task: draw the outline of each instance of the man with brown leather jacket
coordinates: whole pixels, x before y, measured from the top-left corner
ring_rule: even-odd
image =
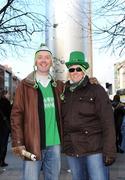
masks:
[[[91,84],[87,75],[86,74],[86,70],[88,69],[89,65],[85,60],[84,52],[76,51],[71,52],[69,62],[65,62],[69,73],[69,80],[66,84],[62,96],[62,110],[63,132],[63,152],[67,155],[69,164],[71,171],[73,180],[89,180],[87,179],[96,180],[109,180],[108,167],[110,165],[115,161],[116,154],[115,135],[113,112],[112,108],[111,103],[107,94],[102,86],[98,84]]]
[[[45,180],[58,180],[60,172],[60,146],[62,134],[61,120],[60,105],[60,96],[62,89],[63,84],[59,81],[55,82],[50,74],[50,68],[52,65],[52,54],[50,50],[46,46],[42,46],[36,51],[35,56],[35,62],[36,70],[30,74],[24,79],[22,80],[17,88],[11,113],[12,141],[13,152],[24,159],[23,164],[23,180],[38,180],[40,175],[40,169],[42,164],[42,166]],[[27,158],[23,157],[26,156]]]

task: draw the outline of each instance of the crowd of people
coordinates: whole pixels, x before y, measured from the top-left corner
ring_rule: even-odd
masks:
[[[0,106],[0,119],[1,127],[6,125],[6,135],[0,131],[0,152],[5,151],[3,157],[1,152],[0,155],[0,165],[8,165],[5,161],[5,156],[7,149],[7,144],[10,131],[11,131],[12,149],[15,154],[23,159],[23,167],[22,180],[39,180],[41,168],[42,167],[44,178],[46,180],[58,180],[60,175],[61,163],[61,152],[66,155],[73,180],[109,180],[109,166],[115,162],[116,156],[116,152],[124,152],[125,146],[125,139],[123,137],[125,126],[124,114],[125,106],[120,102],[120,98],[116,95],[111,103],[107,93],[103,87],[98,82],[95,78],[89,78],[86,72],[89,67],[88,63],[83,52],[79,51],[74,51],[70,53],[69,60],[65,63],[68,71],[68,79],[66,83],[54,79],[50,72],[50,70],[53,64],[53,56],[51,50],[46,46],[41,46],[35,53],[34,70],[27,77],[23,79],[17,87],[12,108],[10,102],[8,101],[7,94],[1,95]],[[36,161],[32,161],[29,157],[24,157],[23,151],[36,155]],[[5,115],[5,108],[9,115]],[[6,99],[6,104],[4,105],[5,97]]]

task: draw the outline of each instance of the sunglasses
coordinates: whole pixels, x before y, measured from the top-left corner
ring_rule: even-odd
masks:
[[[72,72],[76,72],[74,71],[79,72],[81,72],[83,70],[79,67],[75,68],[69,68],[68,72],[69,70],[70,74]]]

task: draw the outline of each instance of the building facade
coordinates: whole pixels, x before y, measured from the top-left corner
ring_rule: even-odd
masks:
[[[114,71],[115,73],[114,78],[115,76],[114,80],[114,83],[115,93],[119,95],[120,95],[120,100],[125,103],[125,59],[124,61],[116,63],[114,66]]]
[[[10,95],[10,100],[14,100],[13,99],[15,92],[16,88],[20,81],[19,78],[18,78],[13,74],[12,69],[6,66],[4,66],[0,65],[0,93],[2,90],[6,90],[9,91]]]
[[[116,63],[114,66],[115,77],[114,75],[115,78],[115,90],[121,89],[125,89],[125,61],[121,61],[123,62]]]

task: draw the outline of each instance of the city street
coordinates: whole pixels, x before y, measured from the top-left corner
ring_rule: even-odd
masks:
[[[9,164],[8,167],[4,168],[0,168],[0,180],[19,180],[21,179],[22,161],[18,158],[13,155],[11,149],[11,144],[9,141],[8,150],[6,161]],[[116,160],[115,164],[111,166],[110,180],[125,180],[125,154],[118,154],[117,160]],[[67,172],[68,166],[66,162],[66,159],[64,155],[62,155],[62,164],[61,175],[60,180],[71,180],[71,176],[70,172]],[[42,171],[41,174],[41,180],[43,180],[42,175]]]

